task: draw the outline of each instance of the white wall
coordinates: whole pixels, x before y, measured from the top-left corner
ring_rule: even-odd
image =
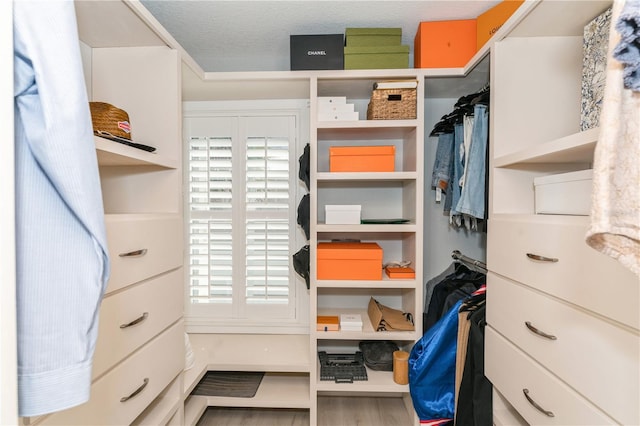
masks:
[[[441,117],[453,111],[453,107],[457,99],[425,99],[425,158],[424,162],[425,168],[424,226],[424,283],[439,274],[449,266],[453,260],[451,254],[453,250],[458,250],[469,257],[486,262],[486,233],[472,232],[462,229],[450,227],[448,217],[443,215],[443,203],[435,203],[435,191],[431,189],[431,178],[437,145],[437,137],[429,137],[430,132]]]

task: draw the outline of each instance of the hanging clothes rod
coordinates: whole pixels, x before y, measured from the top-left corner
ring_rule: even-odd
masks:
[[[464,255],[458,250],[454,250],[452,253],[452,258],[460,261],[466,264],[476,268],[485,273],[487,272],[486,264],[478,260],[468,257]]]

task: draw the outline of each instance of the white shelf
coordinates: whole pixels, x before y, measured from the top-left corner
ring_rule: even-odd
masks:
[[[561,215],[539,214],[521,214],[497,213],[491,218],[495,220],[504,220],[531,223],[542,223],[548,225],[562,225],[566,226],[579,224],[586,228],[590,224],[590,219],[588,216],[574,215]]]
[[[153,152],[149,152],[96,136],[94,136],[95,145],[97,150],[98,162],[99,166],[157,166],[162,168],[173,169],[177,168],[175,162],[165,157],[158,153]]]
[[[313,337],[319,340],[384,340],[407,341],[414,341],[419,338],[416,331],[375,331],[369,319],[367,309],[339,308],[318,308],[318,315],[329,315],[338,316],[341,314],[359,314],[363,320],[363,327],[362,331],[314,331]],[[418,320],[414,314],[414,322]]]
[[[319,184],[323,182],[343,181],[412,181],[417,179],[418,177],[416,172],[403,172],[398,172],[318,172],[316,175],[316,179]]]
[[[245,407],[280,408],[286,408],[307,409],[310,405],[310,383],[308,374],[298,374],[266,373],[263,378],[255,396],[251,398],[240,398],[208,396],[198,396],[198,398],[204,397],[208,406]]]
[[[383,276],[382,280],[376,281],[350,280],[316,280],[316,286],[319,288],[352,288],[375,289],[402,289],[400,288],[412,289],[421,284],[416,279],[390,279],[383,271]]]
[[[418,120],[358,120],[356,121],[321,121],[317,123],[317,127],[320,132],[323,129],[375,129],[386,128],[415,129],[418,125]]]
[[[76,1],[75,6],[77,17],[79,38],[85,43],[92,47],[124,47],[147,46],[166,46],[165,41],[157,35],[156,31],[148,26],[137,14],[132,12],[127,2],[115,1]],[[121,31],[124,27],[127,31]]]
[[[598,15],[611,5],[611,0],[592,0],[579,2],[580,1],[530,1],[525,3],[518,12],[519,16],[527,16],[516,26],[511,26],[507,32],[509,37],[538,37],[549,36],[553,37],[562,36],[583,36],[584,26],[594,17]]]
[[[521,164],[546,163],[588,163],[593,161],[593,156],[594,150],[599,134],[599,127],[585,131],[570,135],[566,137],[544,143],[513,153],[501,156],[494,160],[494,167],[512,167]]]
[[[318,361],[318,375],[316,379],[316,387],[318,392],[355,392],[394,393],[409,393],[409,385],[402,385],[396,384],[393,380],[393,372],[375,371],[367,368],[367,372],[368,380],[364,381],[355,381],[352,383],[335,383],[334,381],[320,380],[320,366]]]
[[[375,232],[386,233],[412,233],[417,231],[417,228],[415,224],[359,224],[347,225],[317,224],[316,229],[317,233],[332,232],[346,232],[369,233]]]

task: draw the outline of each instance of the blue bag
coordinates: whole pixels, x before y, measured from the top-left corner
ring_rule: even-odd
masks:
[[[453,419],[455,410],[455,377],[458,323],[458,312],[463,300],[459,300],[412,348],[409,359],[409,385],[415,411],[421,421],[440,419]]]

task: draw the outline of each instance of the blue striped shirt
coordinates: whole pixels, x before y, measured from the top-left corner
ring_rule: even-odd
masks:
[[[16,170],[16,216],[18,391],[19,412],[20,416],[35,416],[72,407],[88,400],[91,381],[91,367],[98,327],[98,311],[109,273],[103,205],[87,95],[84,81],[73,1],[16,1],[14,5],[14,71]]]

